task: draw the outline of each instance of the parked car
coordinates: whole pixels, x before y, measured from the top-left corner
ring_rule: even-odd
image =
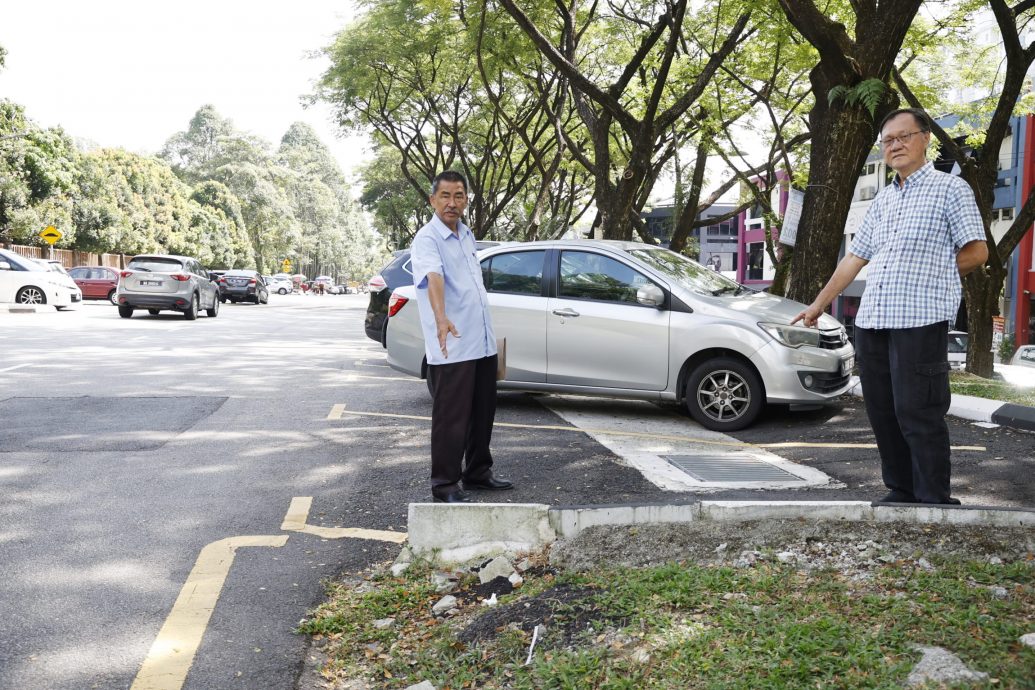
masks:
[[[70,291],[73,303],[77,303],[82,302],[83,298],[82,292],[80,288],[70,276],[64,266],[59,260],[49,259],[37,259],[36,261],[46,269],[57,276],[53,276],[62,287]]]
[[[117,304],[117,291],[119,275],[116,269],[105,266],[79,266],[69,269],[68,273],[79,287],[82,292],[84,300],[108,300],[113,304]]]
[[[274,275],[267,283],[268,291],[283,295],[291,293],[294,289],[294,285],[290,278]]]
[[[952,369],[960,369],[964,368],[966,363],[969,339],[969,333],[961,331],[950,330],[948,334],[948,343],[947,358]]]
[[[209,317],[217,317],[219,308],[219,291],[209,274],[195,258],[176,255],[151,254],[135,256],[121,272],[117,296],[119,315],[124,318],[132,317],[134,310],[139,308],[146,309],[154,316],[163,310],[173,310],[182,312],[187,320],[195,320],[200,310],[204,309]]]
[[[379,273],[370,279],[365,287],[370,296],[365,318],[365,332],[369,338],[381,343],[386,348],[386,334],[388,314],[388,301],[393,291],[399,287],[414,284],[410,262],[410,248],[394,251],[393,258],[383,267]],[[479,249],[498,246],[498,242],[480,241],[475,243]]]
[[[6,302],[27,305],[51,305],[61,310],[82,300],[82,295],[79,289],[64,272],[56,272],[36,261],[9,250],[0,249],[0,303]]]
[[[268,288],[263,278],[257,271],[244,269],[227,270],[222,276],[218,278],[219,297],[222,302],[230,301],[234,303],[244,301],[253,302],[257,304],[268,304],[269,294]]]
[[[1009,364],[1016,366],[1035,367],[1035,345],[1020,345],[1017,349],[1011,359]]]
[[[507,244],[478,252],[497,338],[507,338],[507,374],[499,388],[683,402],[695,420],[710,430],[731,431],[749,426],[767,403],[816,404],[832,401],[849,389],[855,353],[843,326],[831,316],[823,314],[816,329],[788,325],[805,306],[791,300],[747,288],[703,265],[663,248],[631,242],[559,241]],[[390,301],[387,335],[388,365],[399,371],[426,379],[427,365],[413,285],[396,288]]]

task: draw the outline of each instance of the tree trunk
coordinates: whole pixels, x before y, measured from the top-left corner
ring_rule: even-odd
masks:
[[[839,100],[830,106],[827,94],[838,82],[823,73],[820,65],[810,75],[817,101],[810,115],[810,124],[813,135],[810,169],[786,296],[806,304],[813,300],[833,273],[844,236],[843,232],[860,170],[875,139],[875,122],[862,106],[850,106]],[[892,109],[885,104],[884,113]]]

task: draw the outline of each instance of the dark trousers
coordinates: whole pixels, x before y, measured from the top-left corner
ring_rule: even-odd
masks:
[[[497,355],[484,358],[441,365],[428,365],[428,379],[433,395],[431,446],[432,463],[431,482],[433,494],[438,495],[455,491],[461,478],[474,481],[490,479],[493,460],[489,449],[496,406],[496,383]]]
[[[942,322],[920,327],[901,329],[856,329],[856,348],[865,405],[881,456],[883,481],[888,488],[915,497],[919,502],[944,503],[950,496],[950,440],[945,417],[951,401],[948,376],[947,345],[948,323]]]

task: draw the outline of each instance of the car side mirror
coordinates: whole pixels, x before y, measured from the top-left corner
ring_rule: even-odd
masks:
[[[636,299],[639,304],[652,307],[659,308],[664,304],[664,292],[657,286],[651,283],[649,283],[640,287],[637,291]]]
[[[11,266],[9,262],[1,260],[0,261],[0,270],[11,270]]]

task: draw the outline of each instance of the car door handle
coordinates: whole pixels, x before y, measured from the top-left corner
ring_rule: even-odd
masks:
[[[580,314],[572,309],[570,308],[564,308],[562,309],[555,309],[552,313],[559,316],[564,317],[578,317]]]

